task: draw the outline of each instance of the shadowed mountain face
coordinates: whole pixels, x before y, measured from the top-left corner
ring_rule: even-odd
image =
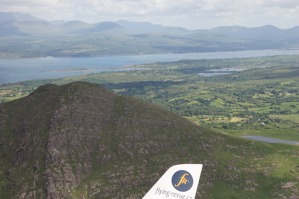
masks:
[[[253,198],[275,198],[277,193],[298,195],[298,190],[293,187],[284,191],[279,188],[286,183],[292,183],[296,176],[289,176],[287,180],[269,175],[278,166],[262,161],[274,153],[279,155],[279,151],[274,152],[271,146],[258,144],[229,137],[198,126],[173,113],[164,110],[158,107],[134,98],[118,96],[96,85],[82,82],[77,82],[62,86],[46,85],[39,88],[28,97],[0,105],[0,198],[46,198],[50,199],[61,198],[141,198],[170,165],[181,163],[204,163],[198,194],[198,198],[243,198]],[[294,156],[299,157],[298,153],[292,152]],[[256,169],[257,162],[262,168]]]

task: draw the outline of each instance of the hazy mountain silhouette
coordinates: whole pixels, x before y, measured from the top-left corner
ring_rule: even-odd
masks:
[[[0,12],[0,37],[4,42],[0,43],[0,54],[10,57],[27,57],[56,56],[60,57],[67,56],[87,56],[141,54],[174,53],[207,52],[222,51],[256,50],[273,49],[291,49],[299,47],[299,28],[282,29],[269,25],[252,28],[238,26],[224,27],[219,27],[203,30],[189,30],[179,27],[173,27],[154,24],[147,22],[133,22],[122,20],[115,22],[101,22],[93,24],[89,24],[81,21],[54,21],[50,22],[29,15],[17,13],[6,13]]]

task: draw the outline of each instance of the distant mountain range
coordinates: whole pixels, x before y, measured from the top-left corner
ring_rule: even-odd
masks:
[[[94,24],[90,24],[80,21],[48,21],[26,14],[8,12],[8,13],[0,12],[0,40],[3,41],[0,45],[0,57],[28,57],[51,56],[92,56],[122,54],[144,54],[167,53],[176,53],[220,51],[255,50],[266,49],[299,48],[299,26],[288,29],[280,29],[271,25],[253,28],[249,28],[237,26],[225,27],[220,27],[204,30],[189,30],[179,27],[171,27],[154,24],[147,22],[133,22],[122,20],[114,22],[102,22]]]

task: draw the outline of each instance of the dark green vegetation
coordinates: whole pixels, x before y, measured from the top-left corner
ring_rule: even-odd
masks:
[[[198,191],[198,198],[253,198],[268,199],[295,198],[299,196],[298,184],[299,180],[299,155],[298,146],[264,144],[231,137],[199,126],[173,113],[138,99],[116,95],[94,84],[78,82],[61,86],[47,85],[40,87],[29,96],[0,105],[0,198],[99,198],[103,199],[120,198],[129,198],[140,199],[169,166],[178,163],[204,163],[203,171]],[[174,73],[179,74],[177,70],[166,75],[169,82],[159,82],[164,88],[183,86],[184,78],[179,81]],[[158,78],[159,69],[149,72]],[[143,71],[135,78],[143,78]],[[100,74],[108,77],[112,74]],[[131,78],[138,72],[133,72]],[[111,76],[120,75],[116,73]],[[143,85],[149,86],[147,82]]]
[[[63,57],[67,56],[76,57],[83,57],[105,55],[151,54],[170,53],[229,51],[297,48],[299,47],[299,28],[295,27],[290,29],[281,29],[271,26],[264,26],[256,28],[236,27],[220,27],[207,30],[189,30],[177,27],[170,27],[152,24],[146,22],[142,23],[122,21],[112,22],[104,22],[93,24],[89,24],[79,21],[57,21],[51,22],[33,17],[29,15],[25,15],[18,13],[0,13],[0,57],[43,57],[48,56]]]
[[[299,141],[299,75],[299,56],[276,56],[269,57],[238,59],[192,60],[187,60],[171,63],[160,63],[138,66],[136,71],[105,73],[54,80],[25,82],[17,84],[3,85],[0,90],[2,101],[12,100],[26,95],[40,85],[47,83],[63,84],[74,81],[82,80],[101,84],[119,94],[135,96],[154,103],[202,125],[233,135],[259,135]]]

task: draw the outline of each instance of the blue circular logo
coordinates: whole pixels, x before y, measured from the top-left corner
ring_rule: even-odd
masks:
[[[180,170],[173,174],[172,181],[173,187],[177,190],[181,192],[185,192],[191,189],[193,185],[193,179],[192,175],[188,172],[184,170]]]

